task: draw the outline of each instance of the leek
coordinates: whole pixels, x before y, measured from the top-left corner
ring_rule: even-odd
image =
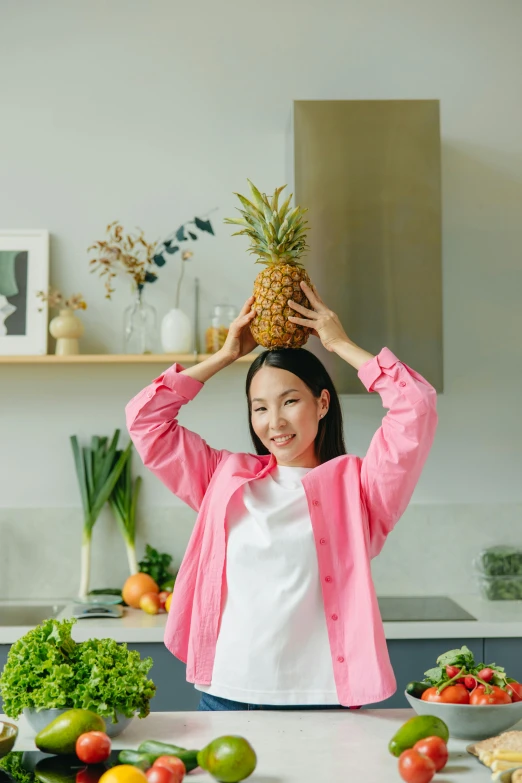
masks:
[[[82,538],[81,561],[81,572],[79,598],[84,598],[88,595],[90,576],[92,531],[95,523],[103,507],[108,500],[130,455],[131,444],[123,451],[117,453],[117,446],[120,430],[116,430],[109,445],[107,437],[92,436],[91,446],[80,448],[77,437],[71,436],[71,442],[82,503],[84,520]]]
[[[139,570],[136,555],[135,545],[136,523],[136,513],[137,501],[142,479],[138,476],[133,483],[132,476],[131,454],[130,454],[109,498],[109,505],[118,525],[125,544],[130,574],[136,574]]]

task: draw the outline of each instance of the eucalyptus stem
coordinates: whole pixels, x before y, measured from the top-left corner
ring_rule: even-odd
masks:
[[[181,285],[184,276],[185,262],[182,258],[181,263],[181,270],[178,281],[176,293],[175,304],[176,309],[180,308],[179,307],[179,304]]]

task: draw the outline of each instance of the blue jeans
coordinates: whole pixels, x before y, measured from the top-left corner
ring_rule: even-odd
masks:
[[[344,707],[340,705],[299,705],[295,706],[259,705],[239,702],[211,695],[203,692],[198,707],[198,711],[231,711],[254,710],[320,710],[343,709],[359,709],[359,707]]]

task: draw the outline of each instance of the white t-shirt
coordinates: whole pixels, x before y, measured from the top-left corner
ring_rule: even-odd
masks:
[[[229,506],[226,569],[227,593],[217,642],[211,686],[195,685],[198,690],[220,697],[253,704],[276,705],[325,705],[338,703],[319,576],[316,550],[306,498],[301,479],[310,469],[278,466],[265,477],[246,483]]]

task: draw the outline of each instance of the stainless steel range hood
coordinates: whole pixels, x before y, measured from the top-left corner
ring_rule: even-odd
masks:
[[[292,153],[295,203],[309,208],[310,252],[305,259],[306,267],[323,298],[339,315],[349,336],[358,344],[374,354],[386,345],[403,361],[421,373],[440,391],[443,385],[442,355],[441,201],[439,103],[435,100],[382,100],[330,101],[294,101]],[[340,393],[366,393],[355,371],[312,340],[307,345],[325,363]]]

